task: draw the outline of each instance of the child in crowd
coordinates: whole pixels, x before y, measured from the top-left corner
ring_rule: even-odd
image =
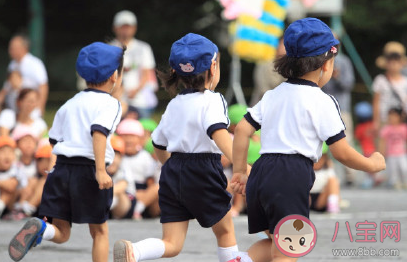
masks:
[[[21,73],[18,71],[12,71],[8,73],[7,81],[5,84],[3,88],[0,92],[0,105],[1,103],[2,105],[4,101],[4,107],[1,108],[7,108],[15,112],[17,111],[16,101],[19,93],[22,87],[23,80],[22,79]]]
[[[354,111],[358,123],[355,129],[355,137],[358,141],[362,150],[364,156],[368,157],[376,151],[375,142],[375,130],[373,120],[372,105],[365,101],[363,102],[356,103]]]
[[[122,159],[121,168],[132,177],[132,186],[135,186],[137,193],[136,197],[138,201],[134,210],[133,218],[137,220],[142,219],[142,213],[150,206],[158,206],[158,184],[154,180],[155,162],[151,155],[143,149],[144,145],[144,130],[139,121],[132,119],[124,119],[118,126],[116,133],[122,137],[125,143],[125,154]]]
[[[115,154],[113,161],[107,168],[107,172],[112,176],[114,186],[113,189],[113,199],[112,204],[110,208],[111,217],[115,219],[128,218],[132,218],[136,202],[136,195],[135,188],[136,187],[132,186],[133,181],[132,177],[121,168],[120,167],[122,158],[125,153],[125,142],[121,137],[117,136],[113,136],[111,140],[111,144]]]
[[[0,136],[0,218],[6,208],[11,210],[14,203],[15,196],[17,189],[18,184],[17,175],[17,169],[15,165],[15,154],[14,150],[16,146],[15,141],[9,137],[5,136]]]
[[[25,256],[29,249],[41,243],[42,239],[49,240],[58,243],[63,243],[69,240],[72,223],[87,223],[93,240],[92,260],[96,262],[108,262],[109,244],[107,219],[113,196],[112,180],[106,171],[106,164],[110,164],[115,156],[110,144],[110,137],[114,132],[121,115],[121,107],[119,101],[110,95],[114,88],[121,85],[122,78],[124,49],[97,42],[81,49],[77,58],[76,67],[78,74],[86,80],[88,88],[78,93],[64,104],[56,113],[52,127],[49,132],[50,141],[53,146],[53,152],[57,157],[56,164],[53,170],[48,175],[43,191],[39,213],[40,217],[48,217],[50,224],[37,218],[32,218],[26,222],[22,229],[11,239],[9,246],[9,255],[15,261],[19,261]]]
[[[33,117],[33,113],[37,107],[38,103],[39,95],[37,90],[26,88],[20,90],[17,100],[17,107],[19,111],[15,112],[9,109],[3,110],[0,114],[0,134],[5,135],[9,135],[12,130],[24,126],[30,128],[36,137],[42,137],[47,131],[47,126],[45,122],[42,118],[37,116]]]
[[[398,189],[404,188],[407,189],[407,154],[406,150],[407,134],[407,126],[402,120],[402,110],[398,108],[391,108],[388,113],[388,123],[381,129],[380,134],[381,139],[379,148],[382,153],[386,155],[387,168],[388,182],[389,186]]]
[[[249,108],[245,118],[236,126],[233,148],[233,168],[234,174],[231,185],[235,192],[246,192],[249,228],[251,234],[265,231],[269,238],[256,243],[248,250],[248,256],[242,256],[242,261],[296,261],[297,259],[284,255],[277,247],[273,239],[275,227],[280,220],[289,215],[300,215],[309,218],[309,195],[315,179],[313,165],[321,156],[323,142],[326,141],[334,157],[343,164],[349,167],[370,172],[377,172],[385,168],[385,162],[381,153],[375,153],[369,158],[362,156],[347,143],[344,132],[345,127],[341,118],[338,103],[333,97],[324,93],[321,89],[331,78],[339,41],[335,39],[329,27],[320,20],[313,18],[305,18],[292,23],[286,30],[284,36],[284,44],[288,53],[275,62],[275,70],[288,80],[272,90],[266,92],[262,99],[253,108]],[[250,137],[261,128],[261,156],[255,163],[248,178],[247,173],[247,153]]]
[[[35,155],[37,147],[37,138],[34,133],[32,129],[26,126],[20,125],[13,130],[12,134],[12,138],[16,141],[17,145],[18,152],[19,158],[17,164],[18,173],[17,177],[19,181],[19,190],[17,198],[20,200],[15,205],[16,210],[21,210],[21,205],[23,201],[31,197],[34,192],[38,179],[36,176],[37,172],[36,167]]]
[[[214,91],[219,81],[220,75],[219,55],[217,46],[205,37],[190,33],[174,43],[171,48],[170,61],[171,68],[169,72],[159,72],[159,77],[163,85],[170,93],[175,94],[180,86],[184,88],[168,105],[157,128],[152,135],[153,144],[158,158],[163,165],[160,180],[159,200],[161,211],[161,221],[163,228],[163,239],[150,238],[134,243],[124,240],[116,241],[114,248],[114,262],[151,260],[163,257],[174,257],[181,251],[184,243],[190,218],[196,218],[202,227],[211,227],[218,241],[218,256],[220,262],[226,262],[234,257],[233,253],[237,248],[230,208],[231,195],[226,191],[227,183],[220,160],[220,154],[224,153],[231,161],[232,145],[231,138],[227,130],[229,124],[226,103],[222,95]]]
[[[315,178],[314,184],[310,191],[311,204],[310,209],[316,211],[324,212],[327,211],[330,213],[340,213],[340,207],[339,203],[340,199],[340,188],[339,181],[335,174],[333,163],[329,157],[328,152],[329,148],[324,141],[322,149],[322,155],[318,162],[314,164]]]
[[[40,142],[38,148],[35,153],[36,165],[36,170],[35,181],[34,179],[32,194],[28,195],[24,195],[22,194],[19,200],[19,204],[16,216],[12,219],[16,220],[32,216],[37,214],[37,210],[40,204],[44,185],[46,181],[51,163],[52,150],[52,146],[48,143]]]

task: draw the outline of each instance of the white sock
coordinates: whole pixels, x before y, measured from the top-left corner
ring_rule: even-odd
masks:
[[[218,247],[218,256],[219,262],[226,262],[235,258],[234,253],[238,251],[238,247],[236,244],[235,246],[227,247]]]
[[[151,260],[161,258],[164,254],[165,250],[165,246],[164,242],[160,239],[154,238],[149,238],[132,244],[135,258],[136,261]]]
[[[6,206],[3,200],[0,199],[0,216],[2,214]]]
[[[146,207],[143,202],[139,201],[137,201],[134,211],[135,212],[141,214],[143,211],[144,213],[144,211]]]
[[[115,196],[113,196],[112,203],[110,209],[111,210],[115,208],[117,206],[118,202],[118,198]]]
[[[23,211],[26,215],[30,216],[35,212],[37,208],[26,201],[24,201],[21,207]]]
[[[46,223],[46,228],[43,235],[43,239],[46,240],[50,240],[54,238],[55,234],[55,229],[53,225],[48,223]]]
[[[333,195],[333,194],[328,196],[328,201],[327,205],[328,209],[328,212],[337,213],[340,211],[339,208],[339,195]]]

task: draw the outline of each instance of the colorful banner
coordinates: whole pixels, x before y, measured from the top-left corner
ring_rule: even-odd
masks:
[[[234,39],[231,46],[231,52],[237,55],[241,58],[251,62],[266,61],[270,60],[274,58],[279,41],[279,39],[282,35],[284,30],[284,20],[286,16],[286,10],[290,0],[265,0],[264,2],[263,11],[260,17],[256,18],[250,15],[242,14],[231,24],[230,31],[233,38]]]

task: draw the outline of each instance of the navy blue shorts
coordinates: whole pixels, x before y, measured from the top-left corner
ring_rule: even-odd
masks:
[[[43,190],[41,204],[39,208],[39,213],[40,217],[45,216],[64,220],[75,223],[81,223],[100,224],[105,222],[108,218],[109,210],[112,203],[113,195],[113,188],[101,190],[95,177],[95,161],[82,157],[75,157],[69,158],[64,156],[58,155],[56,164],[53,171],[49,173]]]
[[[263,154],[253,165],[247,184],[246,191],[246,197],[248,214],[249,232],[251,234],[267,230],[272,234],[277,223],[286,216],[295,214],[304,216],[309,218],[309,201],[310,189],[312,188],[315,178],[313,167],[313,163],[310,159],[298,154]]]
[[[200,225],[205,228],[211,227],[220,221],[227,213],[231,207],[231,196],[226,190],[227,184],[227,180],[223,172],[219,154],[205,153],[197,153],[193,154],[183,153],[173,153],[168,160],[163,166],[159,183],[159,203],[161,210],[161,223],[176,222],[184,221],[196,218]]]

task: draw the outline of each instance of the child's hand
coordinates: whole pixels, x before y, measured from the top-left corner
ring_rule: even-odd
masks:
[[[375,152],[368,158],[372,161],[374,168],[372,171],[372,173],[375,173],[385,169],[386,167],[385,159],[381,153],[377,152]]]
[[[240,173],[234,173],[232,179],[231,178],[231,183],[230,185],[234,193],[237,193],[245,195],[246,191],[246,185],[248,177],[246,174]]]
[[[106,170],[99,170],[101,171],[96,171],[96,179],[99,185],[99,188],[100,190],[107,189],[111,188],[113,185],[112,178],[107,174]]]

